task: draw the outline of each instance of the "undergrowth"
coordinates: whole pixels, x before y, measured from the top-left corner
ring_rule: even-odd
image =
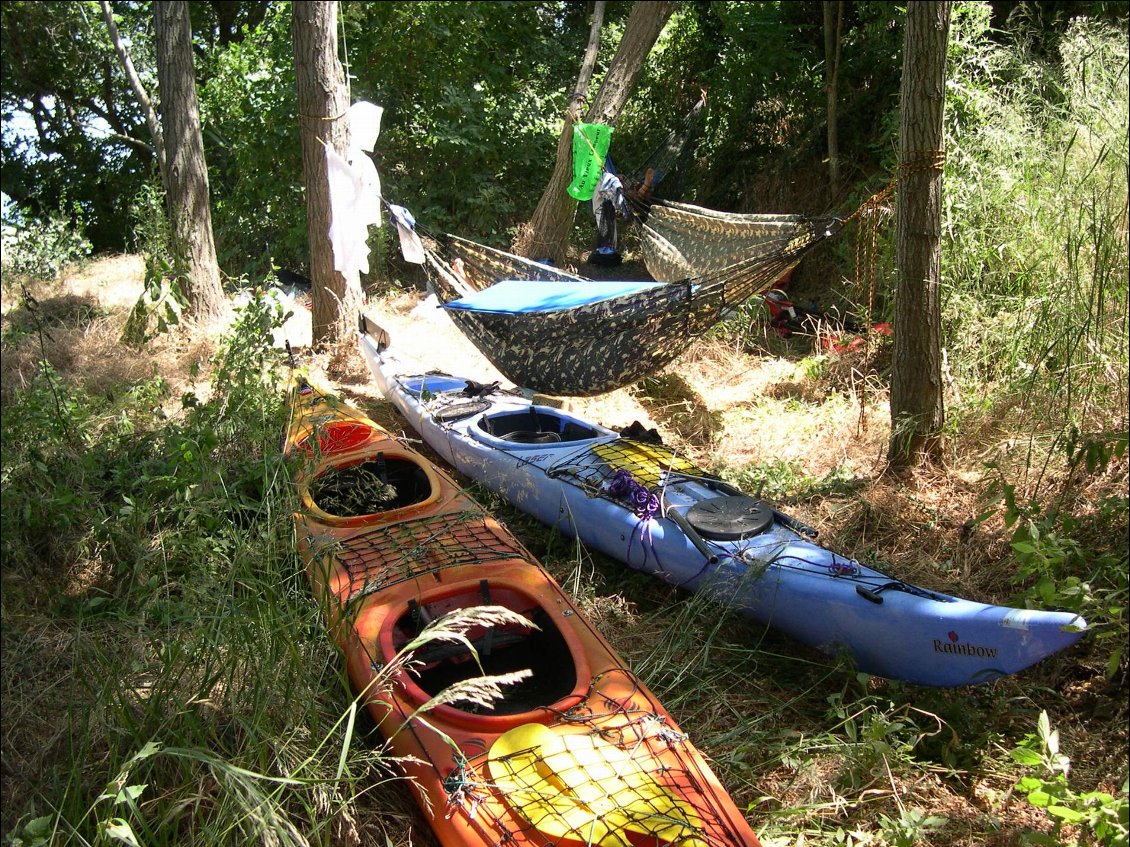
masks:
[[[90,844],[329,843],[355,826],[355,798],[391,774],[371,745],[350,743],[355,707],[295,560],[289,517],[294,501],[280,457],[281,420],[280,361],[270,346],[270,330],[279,320],[263,301],[254,301],[217,348],[208,398],[182,395],[183,414],[169,420],[159,409],[169,387],[157,376],[108,398],[88,395],[47,367],[6,406],[3,417],[4,690],[5,712],[4,826],[12,844]]]

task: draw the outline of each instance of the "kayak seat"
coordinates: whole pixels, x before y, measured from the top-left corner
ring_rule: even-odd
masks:
[[[549,431],[543,432],[528,430],[517,430],[500,436],[501,439],[510,442],[530,444],[553,443],[559,443],[562,439],[558,433]]]

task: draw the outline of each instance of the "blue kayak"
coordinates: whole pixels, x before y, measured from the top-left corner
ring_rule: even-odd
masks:
[[[655,575],[680,588],[700,592],[831,656],[848,651],[861,672],[928,686],[953,686],[982,683],[1022,670],[1077,642],[1087,630],[1085,619],[1072,613],[1011,608],[964,600],[901,581],[815,543],[816,531],[764,501],[702,471],[670,448],[634,439],[507,391],[446,374],[426,373],[399,360],[388,348],[388,335],[366,316],[359,334],[359,346],[379,388],[436,452],[451,465],[539,521],[632,568]]]

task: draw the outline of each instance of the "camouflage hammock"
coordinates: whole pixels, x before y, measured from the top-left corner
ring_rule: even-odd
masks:
[[[621,388],[656,372],[682,354],[698,336],[719,322],[727,311],[764,291],[796,265],[808,251],[838,231],[842,222],[835,219],[812,219],[796,216],[763,237],[756,250],[723,267],[687,274],[675,282],[589,280],[556,268],[451,235],[444,243],[446,258],[429,249],[426,256],[438,298],[456,324],[503,375],[521,387],[551,395],[590,396]]]
[[[741,214],[721,212],[687,204],[668,201],[653,204],[639,228],[646,266],[653,279],[660,281],[675,281],[698,275],[720,271],[742,260],[753,259],[774,253],[783,239],[789,239],[804,226],[806,219],[798,215],[756,214]]]

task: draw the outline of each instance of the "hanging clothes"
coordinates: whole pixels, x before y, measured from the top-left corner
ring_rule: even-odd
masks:
[[[379,174],[368,153],[373,150],[379,131],[382,108],[364,100],[351,105],[347,117],[350,124],[350,148],[345,159],[330,146],[326,145],[328,187],[331,211],[331,224],[328,232],[334,255],[334,268],[348,278],[355,274],[369,272],[368,228],[381,222],[381,194]]]
[[[390,204],[389,209],[397,230],[403,258],[408,262],[423,265],[426,260],[425,249],[415,229],[415,220],[409,210],[402,206]]]

